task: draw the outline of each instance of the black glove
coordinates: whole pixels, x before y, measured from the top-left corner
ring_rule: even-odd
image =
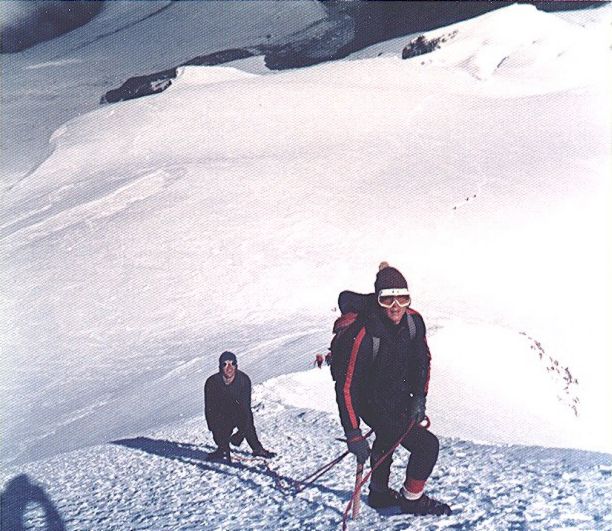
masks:
[[[410,422],[414,421],[415,424],[419,424],[423,421],[425,417],[426,397],[422,395],[414,395],[411,399],[408,409],[408,421]]]
[[[244,439],[244,435],[239,431],[238,431],[230,436],[230,443],[234,446],[240,446],[242,443]]]
[[[358,428],[346,432],[348,450],[355,455],[359,464],[365,463],[370,454],[370,448],[367,440],[364,438],[360,429]]]

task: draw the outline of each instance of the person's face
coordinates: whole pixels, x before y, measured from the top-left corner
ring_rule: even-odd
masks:
[[[396,325],[398,325],[408,310],[411,300],[409,293],[405,289],[390,290],[381,290],[378,297],[378,303],[389,320]]]
[[[233,361],[229,360],[228,360],[224,362],[223,369],[223,374],[226,379],[231,379],[235,376],[236,368],[236,367]]]
[[[406,313],[408,308],[406,307],[401,307],[396,303],[389,308],[383,308],[385,313],[386,317],[396,325],[398,325],[403,317]]]

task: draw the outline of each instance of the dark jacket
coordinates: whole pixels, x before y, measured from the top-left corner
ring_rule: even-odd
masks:
[[[241,371],[237,369],[234,381],[229,385],[225,385],[221,372],[212,375],[206,380],[205,387],[205,415],[208,427],[212,431],[216,431],[220,425],[224,425],[228,423],[229,418],[239,415],[246,415],[251,416],[251,382],[249,377]]]
[[[375,294],[363,295],[344,291],[338,300],[342,313],[354,312],[359,314],[357,322],[345,331],[350,337],[342,343],[345,351],[340,359],[346,360],[346,369],[338,372],[342,375],[336,382],[336,396],[343,428],[347,431],[358,428],[360,417],[375,429],[394,430],[405,423],[412,396],[416,395],[427,396],[431,356],[427,345],[425,324],[420,314],[412,309],[408,309],[416,326],[416,336],[411,339],[406,315],[397,326],[390,322],[376,302]],[[380,338],[379,349],[374,360],[373,337]],[[361,337],[360,347],[355,351],[353,346]]]

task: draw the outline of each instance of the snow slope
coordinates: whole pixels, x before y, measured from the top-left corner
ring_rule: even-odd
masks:
[[[60,517],[65,529],[173,529],[296,529],[318,530],[339,529],[345,507],[351,495],[354,482],[354,459],[349,457],[298,494],[299,482],[344,451],[344,445],[333,438],[342,434],[336,414],[313,410],[332,400],[329,370],[325,367],[278,378],[255,388],[254,403],[256,424],[264,445],[281,453],[267,463],[250,455],[246,446],[233,453],[233,466],[205,462],[205,454],[215,448],[204,421],[200,418],[44,460],[0,472],[0,484],[5,500],[13,499],[23,482],[44,489],[44,496]],[[609,507],[612,502],[612,455],[581,451],[522,446],[486,445],[442,437],[440,459],[429,482],[428,493],[450,503],[455,513],[449,517],[415,517],[378,513],[366,505],[367,487],[363,492],[363,502],[359,521],[349,522],[349,529],[466,529],[483,530],[510,529],[612,529]],[[391,479],[394,486],[401,485],[408,454],[400,449],[395,456]],[[33,503],[25,514],[28,528],[41,529],[49,518]],[[291,405],[297,399],[309,406]],[[436,432],[436,417],[434,413],[432,430]]]
[[[242,366],[257,382],[308,366],[314,353],[327,347],[337,293],[343,289],[371,291],[377,263],[384,258],[401,269],[410,281],[416,308],[426,316],[434,359],[430,407],[440,420],[439,434],[477,440],[611,451],[610,417],[609,176],[610,162],[609,81],[600,62],[609,59],[609,5],[576,22],[526,6],[512,6],[447,29],[454,35],[432,54],[402,61],[397,40],[369,56],[270,75],[239,72],[232,68],[187,68],[172,87],[159,95],[105,107],[67,122],[51,136],[52,153],[34,172],[4,192],[0,226],[2,245],[2,372],[3,462],[20,463],[150,430],[201,411],[201,380],[215,369],[218,353],[227,348],[237,351]],[[579,381],[564,391],[564,367]]]
[[[147,74],[173,67],[196,56],[230,48],[268,43],[272,40],[283,43],[292,35],[326,16],[325,9],[315,1],[281,2],[268,0],[253,2],[226,0],[221,2],[121,1],[106,2],[99,14],[88,23],[66,34],[17,54],[3,55],[0,66],[2,70],[2,173],[0,179],[3,188],[11,185],[48,155],[47,142],[54,130],[70,119],[96,109],[103,94],[132,76]]]

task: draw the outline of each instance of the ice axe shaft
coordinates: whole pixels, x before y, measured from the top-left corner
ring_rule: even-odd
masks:
[[[342,523],[342,530],[346,531],[348,527],[347,522],[348,516],[351,512],[351,508],[357,503],[360,496],[360,491],[363,485],[368,481],[372,474],[386,458],[390,456],[412,429],[416,422],[411,421],[407,429],[388,451],[383,454],[372,466],[368,472],[363,478],[356,482],[355,490],[344,511]],[[353,516],[354,518],[354,511]]]
[[[358,517],[360,509],[360,501],[362,481],[364,463],[357,463],[355,481],[354,496],[352,510],[352,518],[355,519]]]

